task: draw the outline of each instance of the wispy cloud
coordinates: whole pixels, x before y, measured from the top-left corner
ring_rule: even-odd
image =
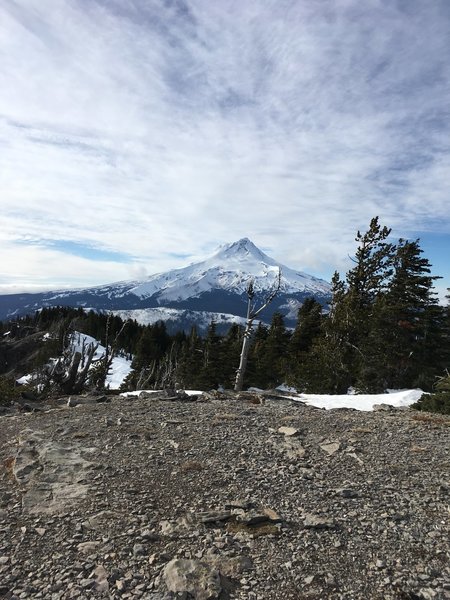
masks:
[[[430,3],[419,0],[321,0],[261,0],[212,2],[208,0],[50,0],[7,0],[0,5],[0,189],[2,208],[2,263],[14,257],[13,267],[1,267],[0,284],[36,284],[36,267],[50,285],[95,284],[158,271],[204,255],[221,243],[247,236],[293,267],[318,273],[345,266],[356,229],[363,229],[376,213],[398,236],[420,231],[450,233],[449,191],[450,187],[450,4],[445,0]],[[99,262],[94,255],[73,256],[77,246],[110,253],[109,260]],[[24,237],[54,241],[46,246],[15,244]],[[129,263],[118,258],[124,255],[133,257]]]

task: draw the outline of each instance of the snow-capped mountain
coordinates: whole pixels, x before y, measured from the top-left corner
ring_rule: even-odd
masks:
[[[195,313],[202,312],[198,316],[204,322],[208,313],[218,313],[227,316],[226,322],[236,322],[236,317],[244,317],[246,312],[247,286],[252,280],[256,301],[262,301],[277,284],[279,271],[281,270],[281,283],[279,292],[267,311],[261,317],[268,321],[275,310],[282,312],[289,322],[295,320],[298,307],[306,297],[311,296],[325,304],[330,296],[330,285],[325,281],[302,272],[293,270],[269,257],[260,250],[246,237],[233,243],[220,247],[217,252],[205,260],[185,267],[150,276],[141,281],[127,281],[93,288],[69,291],[59,291],[35,294],[20,294],[0,296],[0,320],[32,312],[44,306],[64,305],[114,311],[127,311],[127,315],[142,321],[151,322],[158,314],[173,320],[175,315],[166,309],[188,312],[190,321],[195,320]],[[154,317],[150,312],[151,308],[155,313]],[[147,311],[146,317],[142,311]]]
[[[213,290],[221,290],[238,294],[246,293],[248,283],[252,279],[255,292],[266,292],[277,283],[279,268],[282,272],[280,292],[284,294],[301,293],[309,292],[313,294],[321,293],[325,294],[329,293],[330,287],[328,283],[301,272],[294,271],[272,259],[262,252],[246,237],[236,242],[222,246],[214,255],[204,261],[179,269],[172,270],[167,273],[153,275],[127,290],[141,298],[157,297],[159,305],[166,305],[172,302],[179,302],[198,297]]]

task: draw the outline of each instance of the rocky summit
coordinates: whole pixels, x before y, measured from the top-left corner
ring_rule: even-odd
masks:
[[[349,410],[319,410],[271,393],[206,393],[195,396],[169,392],[122,397],[63,399],[39,411],[10,413],[0,417],[1,486],[0,501],[0,597],[11,600],[40,598],[46,600],[98,598],[164,600],[178,598],[203,600],[226,599],[271,600],[306,599],[425,600],[450,598],[449,480],[449,418],[408,410],[385,410],[366,413]]]

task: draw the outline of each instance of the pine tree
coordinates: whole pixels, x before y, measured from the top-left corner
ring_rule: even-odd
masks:
[[[311,297],[306,299],[298,311],[297,324],[290,340],[289,349],[289,355],[295,358],[300,352],[308,352],[315,337],[320,333],[321,323],[322,308],[321,304]]]
[[[422,257],[419,240],[411,241],[400,239],[393,255],[392,263],[393,273],[386,290],[382,291],[373,305],[370,327],[365,341],[362,345],[365,361],[360,371],[358,386],[365,391],[382,392],[387,388],[410,387],[422,387],[429,389],[444,360],[442,353],[442,336],[444,332],[444,310],[438,305],[433,288],[434,281],[439,278],[431,275],[431,266],[428,259]]]
[[[290,385],[303,387],[303,376],[302,374],[304,362],[307,360],[306,356],[310,351],[314,341],[321,333],[322,317],[322,306],[313,298],[307,298],[298,311],[298,315],[297,324],[289,342],[287,368],[287,381]]]
[[[209,325],[206,338],[205,338],[203,354],[203,362],[199,377],[200,388],[204,390],[215,389],[222,383],[223,377],[221,358],[221,338],[217,333],[217,328],[216,324],[213,320]]]
[[[275,387],[285,382],[287,367],[287,360],[289,341],[290,335],[286,329],[283,316],[280,312],[275,312],[272,317],[271,324],[269,328],[267,337],[263,344],[262,368],[261,377],[262,380],[260,384],[262,388],[270,388]]]
[[[193,326],[187,339],[182,345],[180,356],[175,376],[178,384],[185,389],[197,389],[200,385],[200,377],[203,361],[203,342],[198,333],[197,328]]]
[[[358,230],[355,240],[359,243],[354,260],[355,266],[348,271],[345,282],[335,273],[332,280],[332,299],[329,316],[323,321],[323,336],[314,343],[310,355],[310,372],[304,384],[314,390],[335,393],[343,393],[359,379],[359,374],[366,363],[364,348],[373,323],[374,307],[377,297],[386,290],[392,271],[394,245],[386,241],[390,233],[390,229],[380,226],[377,216],[371,220],[368,231],[362,235]],[[317,365],[321,365],[321,371],[317,370]],[[301,376],[305,378],[305,368]]]
[[[354,365],[353,355],[354,349],[350,340],[353,334],[353,316],[345,282],[341,280],[339,275],[336,271],[332,278],[332,297],[329,314],[323,318],[320,335],[316,336],[309,352],[297,369],[295,386],[300,390],[315,393],[345,393],[352,382],[352,369]]]
[[[242,346],[243,336],[243,328],[237,324],[233,324],[228,331],[226,335],[222,338],[221,365],[221,372],[222,376],[221,380],[225,388],[232,388],[234,384],[236,376],[236,366],[239,362],[239,358]]]
[[[249,353],[248,364],[246,372],[246,381],[248,387],[265,387],[265,380],[266,378],[264,356],[265,352],[265,344],[268,334],[268,329],[264,324],[260,322],[257,327],[251,339],[251,345]]]

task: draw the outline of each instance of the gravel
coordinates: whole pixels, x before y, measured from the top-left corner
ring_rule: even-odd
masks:
[[[166,600],[170,598],[220,598],[258,600],[320,599],[385,600],[450,599],[449,486],[448,482],[450,422],[445,417],[406,410],[371,412],[316,409],[268,394],[251,396],[216,392],[191,399],[153,395],[140,398],[113,397],[109,404],[85,403],[39,412],[0,417],[0,598],[53,600],[94,598]]]

